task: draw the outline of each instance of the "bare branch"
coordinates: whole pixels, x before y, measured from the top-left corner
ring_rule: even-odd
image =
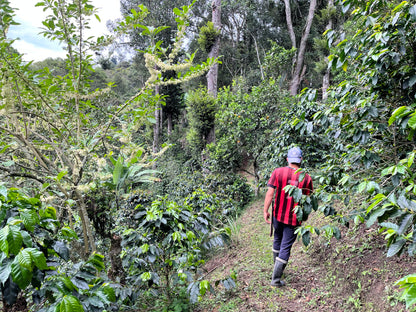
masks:
[[[14,171],[6,167],[2,166],[0,166],[0,171],[4,171],[8,173],[6,176],[11,177],[16,177],[27,178],[38,181],[40,183],[44,184],[45,182],[45,181],[38,177],[34,175],[29,173],[17,172]]]

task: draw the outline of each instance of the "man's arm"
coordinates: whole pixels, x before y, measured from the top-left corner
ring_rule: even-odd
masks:
[[[268,211],[273,199],[273,194],[274,196],[275,189],[271,187],[268,187],[268,190],[265,197],[264,206],[264,219],[266,223],[270,224],[271,222],[270,215]]]

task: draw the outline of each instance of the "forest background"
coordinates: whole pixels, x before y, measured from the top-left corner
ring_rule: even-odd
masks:
[[[415,157],[416,101],[416,5],[409,1],[265,1],[259,0],[223,1],[121,1],[122,19],[108,23],[113,35],[97,38],[85,37],[84,31],[97,13],[88,0],[58,1],[45,0],[37,3],[50,14],[43,23],[42,35],[65,46],[68,58],[26,63],[13,47],[7,33],[16,13],[6,0],[0,1],[0,78],[0,173],[2,180],[0,187],[0,285],[4,311],[196,311],[203,297],[217,288],[231,290],[239,284],[236,272],[210,281],[203,264],[237,232],[236,219],[255,196],[259,196],[272,170],[285,163],[285,154],[290,146],[300,146],[307,157],[302,165],[312,176],[316,190],[307,198],[296,188],[286,190],[299,204],[297,218],[306,221],[313,210],[323,214],[326,222],[323,226],[306,225],[298,229],[299,237],[306,247],[317,234],[330,244],[332,237],[341,238],[342,228],[363,225],[375,228],[385,239],[387,257],[414,257],[416,251],[415,214],[416,210]],[[396,282],[402,289],[402,299],[410,309],[416,301],[416,275],[411,273]],[[131,58],[120,57],[128,51]]]

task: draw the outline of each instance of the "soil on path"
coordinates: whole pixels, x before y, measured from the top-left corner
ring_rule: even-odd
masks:
[[[401,293],[394,283],[403,276],[416,272],[416,262],[406,255],[399,257],[387,258],[384,238],[373,228],[366,228],[362,224],[351,229],[341,228],[342,238],[338,241],[334,239],[328,240],[322,237],[313,237],[313,242],[307,250],[299,240],[293,245],[291,257],[284,273],[283,278],[287,285],[281,288],[275,288],[270,286],[273,263],[271,248],[270,226],[264,222],[262,213],[263,199],[259,198],[248,207],[233,227],[233,242],[230,247],[219,252],[206,263],[205,270],[210,273],[209,277],[212,281],[229,276],[233,269],[237,274],[237,287],[231,291],[220,289],[202,300],[195,311],[204,312],[247,311],[282,311],[286,312],[315,311],[372,311],[376,312],[393,311],[415,311],[416,309],[406,310],[404,302],[401,298]],[[314,213],[305,225],[321,226],[330,220],[324,220],[322,215]]]

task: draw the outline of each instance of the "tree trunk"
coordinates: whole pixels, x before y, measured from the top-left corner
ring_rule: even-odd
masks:
[[[207,144],[214,143],[216,138],[215,137],[215,125],[212,125],[212,126],[207,136],[206,141]]]
[[[297,48],[297,43],[296,36],[294,30],[292,21],[291,14],[290,0],[284,0],[285,6],[285,11],[286,19],[289,35],[291,42],[293,48]],[[293,64],[296,64],[296,55],[295,53],[292,60]],[[291,75],[293,78],[295,68],[294,65],[291,70]]]
[[[322,98],[324,101],[328,98],[328,94],[327,91],[329,87],[330,83],[330,70],[328,67],[323,77],[322,88]],[[326,30],[332,29],[333,27],[333,21],[331,16],[326,27]],[[334,7],[334,0],[328,0],[328,9],[330,9]]]
[[[95,241],[93,235],[92,236],[91,226],[87,211],[85,202],[83,197],[81,193],[77,190],[74,191],[77,201],[77,206],[79,210],[79,213],[81,220],[83,231],[84,246],[85,250],[84,249],[85,254],[84,255],[85,259],[88,258],[91,253],[96,251]]]
[[[122,262],[120,255],[122,251],[121,242],[122,241],[121,237],[115,234],[112,234],[110,240],[111,238],[110,253],[111,267],[109,271],[108,276],[112,281],[117,282],[118,282],[123,285],[126,281],[126,274],[123,267]]]
[[[257,157],[256,157],[253,162],[253,168],[255,180],[255,196],[257,197],[259,193],[260,189],[260,185],[259,182],[260,178],[258,174],[258,169]]]
[[[218,69],[218,65],[216,62],[210,69],[207,74],[207,89],[209,94],[216,98],[217,94]],[[221,31],[221,0],[212,0],[212,21],[215,29]],[[215,42],[208,55],[209,58],[218,58],[219,54],[220,42],[220,36],[218,36],[215,41]],[[206,142],[207,144],[215,142],[215,126],[213,125],[209,132]]]
[[[294,32],[292,20],[291,15],[290,0],[284,0],[285,5],[285,9],[286,19],[288,29],[290,38],[291,39],[292,47],[297,47],[295,32]]]
[[[173,126],[172,121],[172,114],[168,114],[167,117],[167,129],[168,135],[169,137],[172,133]]]
[[[330,83],[330,69],[327,69],[323,77],[322,86],[322,99],[323,101],[327,100],[328,96],[327,90],[328,90]]]
[[[153,153],[157,153],[159,148],[160,127],[161,108],[158,106],[155,111],[155,119],[154,130],[153,135],[154,133],[153,140],[153,149],[152,147]],[[155,94],[158,95],[159,93],[159,86],[156,86],[155,89]]]
[[[290,86],[290,94],[293,96],[297,94],[301,80],[301,76],[303,67],[304,59],[306,48],[307,40],[309,36],[312,23],[317,4],[317,0],[311,0],[310,2],[309,11],[305,27],[304,33],[303,33],[297,53],[295,65]],[[286,18],[290,36],[291,38],[292,44],[296,43],[296,39],[292,38],[294,35],[293,26],[291,17],[290,6],[289,0],[285,0]]]
[[[163,132],[163,120],[164,116],[162,106],[161,108],[161,104],[159,107],[160,107],[159,123],[159,136],[161,132],[162,134]]]
[[[218,65],[216,62],[207,73],[207,83],[208,93],[215,97],[216,97],[217,93],[218,68]],[[212,21],[215,29],[221,31],[221,0],[212,0]],[[219,56],[220,40],[220,36],[218,36],[208,55],[209,58],[216,58]]]
[[[254,41],[256,52],[257,58],[257,62],[258,60],[261,76],[262,80],[264,80],[263,66],[262,66],[259,52],[259,48],[258,47],[256,38],[252,35],[252,37]]]

